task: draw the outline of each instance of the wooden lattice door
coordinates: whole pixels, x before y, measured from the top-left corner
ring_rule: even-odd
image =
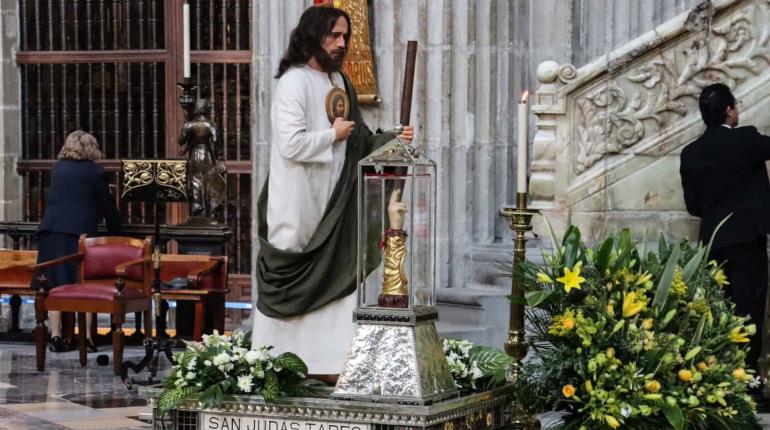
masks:
[[[17,55],[22,81],[22,156],[17,169],[24,180],[23,220],[36,221],[42,216],[50,169],[67,134],[76,129],[86,129],[97,137],[105,155],[104,168],[112,173],[115,194],[119,195],[120,185],[116,174],[120,159],[178,157],[177,136],[184,119],[178,100],[180,91],[176,84],[182,77],[182,0],[19,0],[20,28],[20,50]],[[250,185],[250,31],[251,2],[247,0],[190,0],[191,18],[192,77],[199,83],[196,95],[211,100],[215,120],[221,129],[223,145],[219,150],[228,165],[227,187],[228,198],[222,221],[229,224],[234,232],[227,251],[231,257],[232,300],[249,301],[251,192]],[[153,209],[147,204],[119,202],[125,223],[152,223]],[[162,211],[164,221],[174,223],[184,221],[185,209],[176,204]]]

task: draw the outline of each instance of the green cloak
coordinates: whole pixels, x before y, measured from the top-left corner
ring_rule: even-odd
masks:
[[[266,217],[268,185],[266,180],[258,200],[258,233],[260,249],[257,259],[257,280],[258,296],[257,307],[264,315],[275,318],[289,317],[305,314],[356,291],[357,214],[357,196],[358,162],[383,144],[395,138],[394,133],[373,134],[365,124],[358,108],[355,91],[347,78],[343,74],[346,90],[350,97],[352,120],[356,123],[351,135],[347,140],[346,157],[341,173],[321,221],[306,247],[300,253],[277,249],[268,242]],[[370,259],[376,268],[379,259]]]

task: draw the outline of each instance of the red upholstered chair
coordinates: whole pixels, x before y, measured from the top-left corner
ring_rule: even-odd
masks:
[[[121,370],[123,351],[123,337],[122,326],[127,312],[144,312],[144,325],[150,327],[151,311],[151,238],[143,240],[124,237],[98,237],[88,238],[83,234],[79,240],[79,249],[78,253],[39,264],[29,266],[29,270],[35,271],[61,263],[76,260],[80,262],[79,282],[75,284],[61,285],[46,292],[44,275],[39,277],[41,288],[35,296],[35,306],[37,325],[35,331],[37,369],[43,372],[45,365],[47,311],[78,312],[80,364],[84,366],[87,362],[86,341],[86,313],[108,313],[112,315],[113,355],[114,374],[119,375]]]

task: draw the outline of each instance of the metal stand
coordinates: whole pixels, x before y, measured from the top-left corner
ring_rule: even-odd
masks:
[[[149,336],[143,342],[146,351],[143,359],[136,365],[129,361],[122,363],[121,376],[128,389],[132,388],[133,380],[128,377],[128,369],[133,370],[136,374],[146,367],[150,372],[148,383],[153,384],[157,375],[161,353],[173,364],[174,363],[172,348],[177,346],[178,340],[167,336],[165,330],[165,319],[161,318],[162,310],[160,268],[161,260],[159,204],[163,202],[176,201],[187,201],[186,185],[187,181],[185,164],[181,178],[174,178],[174,171],[158,172],[157,182],[167,186],[153,195],[154,209],[155,221],[153,261],[154,271],[153,288],[153,299],[155,310],[155,336]],[[178,85],[183,89],[179,101],[187,120],[191,116],[195,103],[193,92],[197,85],[186,76]],[[182,185],[178,182],[173,182],[174,179],[182,179]],[[147,326],[144,330],[150,330]],[[142,195],[140,190],[138,196]]]
[[[527,209],[528,193],[516,193],[516,208],[504,208],[499,211],[502,216],[512,218],[509,227],[515,232],[514,243],[514,256],[512,268],[512,285],[508,339],[505,344],[505,351],[513,359],[508,377],[508,382],[513,382],[521,375],[522,362],[527,353],[528,347],[525,336],[525,312],[523,303],[524,297],[522,284],[523,280],[519,271],[520,264],[526,260],[526,233],[532,230],[531,220],[534,215],[540,212],[536,210]],[[511,405],[511,428],[515,430],[536,430],[540,428],[539,421],[535,418],[525,413],[522,407],[514,401]]]
[[[165,326],[161,317],[160,266],[161,253],[160,238],[159,205],[156,200],[154,209],[155,225],[153,259],[154,276],[153,283],[153,299],[155,310],[155,336],[148,336],[143,342],[145,349],[145,357],[136,365],[131,361],[126,361],[122,364],[121,377],[127,388],[131,389],[134,383],[133,379],[128,376],[128,370],[130,369],[137,373],[141,372],[146,366],[149,371],[148,384],[152,386],[156,377],[162,351],[170,363],[174,364],[172,348],[177,346],[178,340],[165,335]],[[144,330],[152,330],[149,326]]]

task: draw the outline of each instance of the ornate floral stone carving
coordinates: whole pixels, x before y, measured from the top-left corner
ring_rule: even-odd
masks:
[[[770,0],[744,1],[742,7],[703,31],[690,33],[657,49],[654,53],[631,51],[628,59],[618,58],[615,63],[631,63],[614,73],[609,64],[607,71],[594,82],[586,83],[586,90],[578,89],[574,100],[574,172],[579,175],[609,154],[619,153],[675,125],[689,112],[697,112],[697,98],[702,88],[716,81],[723,82],[740,94],[742,85],[752,77],[766,72],[770,63],[770,29],[766,24],[770,19]]]

